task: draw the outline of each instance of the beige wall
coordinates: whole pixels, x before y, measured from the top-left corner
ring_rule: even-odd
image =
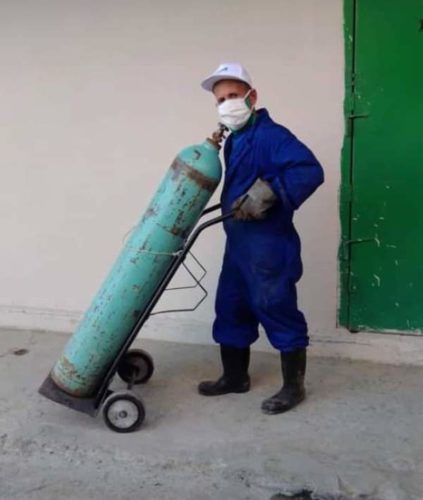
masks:
[[[0,5],[1,60],[0,211],[2,238],[0,249],[0,325],[70,330],[92,297],[120,249],[125,233],[136,223],[171,160],[182,147],[203,139],[216,125],[216,114],[211,95],[201,90],[198,82],[224,60],[240,60],[249,68],[259,93],[260,104],[269,108],[273,118],[289,127],[314,150],[326,170],[326,183],[295,217],[303,242],[305,275],[299,287],[300,301],[307,315],[315,344],[329,345],[324,339],[343,337],[347,344],[354,343],[346,333],[336,330],[338,217],[338,194],[343,126],[343,41],[341,0],[178,0],[89,0],[33,0],[1,0]],[[195,251],[210,270],[206,283],[212,295],[195,313],[152,320],[143,333],[150,337],[210,343],[209,325],[213,318],[213,301],[223,245],[222,230],[213,228],[198,244]],[[188,305],[196,298],[186,294],[166,301],[166,305]]]

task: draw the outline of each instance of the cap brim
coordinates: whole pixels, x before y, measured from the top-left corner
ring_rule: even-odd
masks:
[[[212,75],[204,80],[201,84],[201,87],[206,90],[212,92],[215,84],[220,81],[225,80],[233,80],[240,81],[247,84],[249,86],[251,86],[249,82],[241,78],[230,76]]]

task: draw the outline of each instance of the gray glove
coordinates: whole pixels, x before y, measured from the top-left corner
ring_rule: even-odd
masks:
[[[265,218],[269,209],[273,206],[277,199],[277,197],[273,191],[269,183],[259,178],[255,182],[251,187],[246,194],[240,197],[233,203],[232,208],[235,212],[233,217],[238,220],[260,220]]]

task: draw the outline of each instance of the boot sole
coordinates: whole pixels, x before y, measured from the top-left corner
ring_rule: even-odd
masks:
[[[274,415],[283,413],[287,412],[291,410],[297,406],[306,399],[303,397],[296,402],[292,405],[288,407],[277,408],[273,409],[261,408],[262,412],[263,413],[269,415]]]
[[[221,392],[208,392],[204,391],[204,392],[199,389],[198,388],[198,392],[200,395],[207,396],[217,396],[235,393],[235,394],[239,394],[249,392],[250,388],[251,387],[237,389],[233,390],[229,390]]]

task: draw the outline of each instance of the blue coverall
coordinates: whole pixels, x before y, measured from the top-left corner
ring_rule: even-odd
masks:
[[[216,317],[213,327],[213,338],[217,343],[240,348],[248,348],[258,337],[258,323],[263,326],[272,345],[281,352],[290,352],[308,345],[307,325],[304,316],[297,308],[296,284],[302,274],[301,249],[299,237],[293,225],[293,213],[316,189],[324,180],[323,170],[313,153],[288,130],[271,119],[266,109],[261,109],[256,112],[255,120],[241,131],[231,134],[226,141],[224,151],[226,170],[225,180],[221,198],[223,213],[229,212],[234,201],[247,192],[257,178],[269,181],[278,199],[264,220],[252,221],[227,220],[224,226],[227,237],[222,269],[219,280],[215,307]]]

